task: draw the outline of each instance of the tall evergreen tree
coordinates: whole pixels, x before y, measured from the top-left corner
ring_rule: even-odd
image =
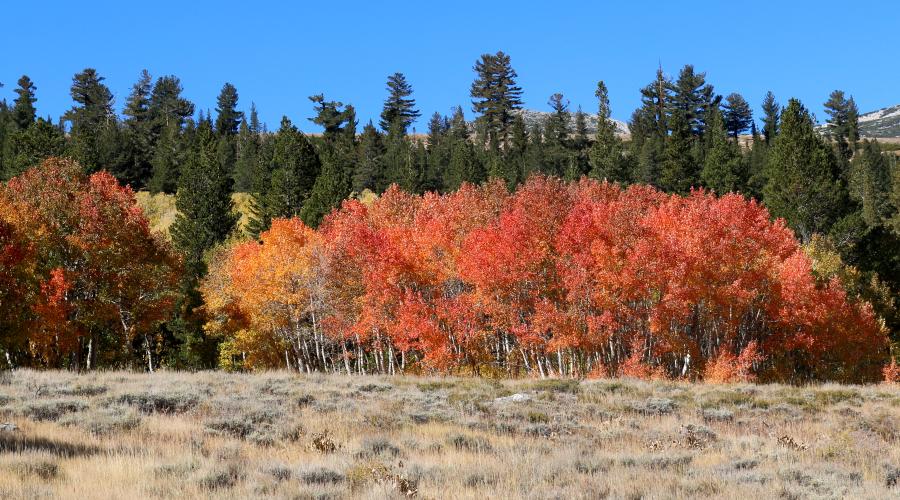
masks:
[[[194,114],[195,106],[181,95],[183,90],[180,81],[177,77],[169,75],[158,78],[153,87],[150,99],[148,112],[154,131],[157,136],[161,134],[163,129],[171,125],[175,125],[179,129],[184,126],[186,120]]]
[[[323,95],[310,98],[316,105],[317,116],[311,120],[325,128],[324,137],[326,141],[320,155],[322,168],[300,212],[301,219],[311,227],[317,227],[321,220],[348,197],[352,188],[352,174],[357,157],[356,136],[356,117],[354,107],[348,104],[342,111],[343,103],[324,101]]]
[[[521,97],[522,89],[516,85],[517,74],[511,65],[510,56],[500,51],[495,54],[483,54],[473,68],[476,74],[476,78],[470,89],[474,112],[480,115],[477,119],[484,132],[482,142],[489,145],[491,149],[496,149],[507,142],[510,126],[514,117],[513,111],[520,108],[522,103]]]
[[[179,179],[176,199],[177,215],[171,229],[172,239],[175,245],[184,254],[186,271],[190,277],[197,279],[205,274],[204,254],[215,246],[225,241],[235,227],[237,221],[231,196],[231,178],[216,157],[217,142],[212,129],[207,122],[202,122],[197,131],[196,146],[185,164]]]
[[[629,125],[632,138],[630,146],[630,155],[633,160],[633,170],[632,177],[634,181],[659,186],[660,167],[665,155],[665,145],[669,129],[668,116],[671,82],[665,75],[661,67],[657,69],[655,79],[641,90],[641,106],[632,115]]]
[[[367,189],[377,193],[381,192],[385,183],[384,160],[385,152],[382,135],[370,121],[364,128],[360,137],[359,152],[359,157],[356,164],[352,180],[352,192],[360,193]]]
[[[318,153],[305,135],[295,127],[287,117],[283,117],[280,128],[273,141],[272,169],[270,187],[264,195],[267,222],[274,218],[299,216],[304,204],[309,197],[315,182],[322,168]]]
[[[230,177],[234,177],[235,166],[237,161],[237,150],[236,137],[240,124],[243,120],[243,113],[237,110],[238,96],[236,88],[231,83],[225,83],[217,99],[215,130],[218,136],[217,153],[218,160]]]
[[[151,77],[147,70],[143,70],[127,99],[124,111],[124,133],[128,146],[128,158],[123,167],[123,171],[116,176],[136,189],[141,189],[148,183],[152,173],[152,165],[153,149],[155,140],[150,120],[150,112],[149,108],[152,85]]]
[[[590,140],[588,136],[586,115],[579,106],[574,115],[573,133],[569,144],[570,150],[568,166],[563,177],[568,180],[576,180],[583,176],[588,174],[590,170],[588,151],[590,144]]]
[[[345,123],[348,121],[348,112],[349,106],[343,110],[343,103],[336,101],[326,101],[323,93],[318,95],[308,97],[314,104],[315,116],[309,120],[323,128],[323,138],[327,144],[332,144],[340,135],[344,128]]]
[[[612,121],[607,88],[604,82],[599,81],[595,92],[598,102],[597,122],[595,139],[590,151],[591,176],[597,179],[603,179],[613,182],[625,183],[630,181],[624,149],[621,139],[616,135],[616,124]]]
[[[161,133],[157,139],[150,162],[152,173],[147,186],[151,193],[161,193],[174,194],[177,189],[182,165],[187,157],[190,144],[183,137],[179,126],[173,122],[162,129]]]
[[[528,134],[528,142],[521,179],[526,180],[532,175],[543,172],[546,162],[544,135],[544,131],[541,123],[537,120],[529,127]]]
[[[23,75],[18,81],[18,88],[14,90],[18,97],[14,101],[12,110],[13,120],[20,130],[25,130],[35,122],[36,116],[36,110],[34,104],[37,100],[35,96],[36,87],[27,75]]]
[[[102,83],[104,79],[92,68],[88,68],[73,77],[71,95],[76,104],[63,117],[71,124],[70,133],[70,145],[72,156],[88,171],[106,169],[116,172],[121,158],[117,119],[113,109],[113,96],[108,87]]]
[[[174,363],[191,366],[210,367],[215,366],[217,355],[217,340],[204,334],[202,327],[203,318],[195,312],[204,303],[197,289],[199,281],[207,272],[205,253],[226,240],[235,228],[238,219],[231,196],[231,177],[218,158],[218,142],[208,114],[199,119],[196,132],[192,132],[192,149],[181,171],[176,199],[177,216],[170,230],[175,247],[183,254],[185,270],[182,281],[182,294],[177,306],[178,314],[165,326],[181,342],[180,359]],[[172,130],[176,124],[170,124]]]
[[[773,93],[770,90],[766,95],[762,105],[763,115],[763,135],[765,139],[765,143],[770,146],[773,144],[779,130],[780,114],[780,106],[777,102]]]
[[[756,127],[755,123],[751,123],[752,144],[745,160],[746,162],[745,173],[747,180],[747,184],[745,188],[745,194],[749,195],[757,199],[761,199],[763,187],[766,183],[765,172],[766,159],[770,148],[760,134]]]
[[[38,119],[26,129],[22,130],[15,129],[8,132],[2,144],[3,169],[0,173],[0,180],[6,180],[20,174],[29,168],[37,165],[50,156],[60,156],[64,154],[66,145],[64,133],[61,128],[42,118]],[[2,127],[2,119],[0,119],[0,127]]]
[[[744,174],[742,170],[742,159],[739,147],[735,141],[729,140],[722,114],[718,109],[714,108],[710,112],[708,117],[707,136],[710,144],[701,174],[701,178],[704,185],[719,194],[723,194],[743,190],[745,183]]]
[[[251,108],[249,120],[245,119],[241,121],[236,142],[237,147],[234,174],[234,188],[236,192],[252,192],[253,180],[259,160],[260,134],[260,124],[255,104],[251,104]]]
[[[450,122],[450,154],[449,163],[444,174],[444,190],[449,191],[456,191],[463,182],[480,183],[483,179],[483,173],[472,144],[469,140],[469,130],[461,107],[456,107]]]
[[[748,130],[753,122],[752,112],[750,107],[746,100],[739,93],[731,93],[726,98],[724,104],[724,117],[723,115],[725,129],[730,135],[736,139],[742,133]]]
[[[569,148],[568,150],[570,114],[568,109],[569,103],[559,92],[550,96],[548,101],[551,111],[545,120],[544,130],[545,164],[543,168],[544,173],[563,178],[569,159]]]
[[[410,98],[413,90],[402,73],[397,72],[389,76],[387,82],[388,97],[385,101],[381,115],[380,126],[388,134],[406,135],[408,129],[413,122],[420,117],[420,113],[416,108],[415,99]]]
[[[763,190],[765,203],[774,216],[783,217],[804,242],[809,241],[814,233],[827,233],[833,223],[842,215],[845,199],[841,183],[837,176],[837,163],[830,147],[824,143],[814,129],[813,121],[808,111],[797,99],[791,99],[781,115],[780,130],[767,159],[766,172],[767,182]]]
[[[696,169],[692,152],[693,139],[691,126],[682,112],[675,112],[669,118],[669,123],[672,131],[665,141],[664,159],[659,174],[658,186],[668,192],[686,194],[695,182],[694,172]]]
[[[428,154],[427,158],[428,164],[425,170],[422,186],[425,191],[440,191],[444,188],[443,180],[444,174],[449,165],[452,143],[449,133],[450,129],[450,120],[436,111],[429,120],[427,142]]]
[[[215,124],[215,130],[221,136],[233,136],[237,134],[240,123],[243,118],[243,113],[237,110],[238,96],[236,88],[230,83],[225,83],[217,99],[217,116]]]
[[[859,137],[858,110],[852,97],[846,99],[844,91],[834,90],[824,105],[826,114],[830,116],[827,122],[828,135],[833,140],[843,167],[847,167],[854,151]]]
[[[860,205],[863,218],[870,227],[875,227],[887,224],[890,218],[897,209],[891,205],[892,178],[889,158],[884,154],[878,142],[864,140],[858,153],[853,159],[850,168],[849,191],[851,198]]]
[[[677,80],[669,86],[670,95],[668,99],[668,114],[671,120],[672,115],[680,114],[682,119],[686,124],[690,133],[695,136],[703,136],[708,114],[712,108],[718,106],[720,98],[714,92],[713,86],[707,83],[705,73],[697,73],[692,65],[685,65],[680,72]],[[671,125],[670,130],[675,131],[675,127]]]
[[[524,181],[527,170],[527,157],[529,145],[529,134],[527,129],[527,125],[522,114],[517,114],[513,121],[511,128],[511,135],[509,147],[506,153],[506,161],[508,168],[507,186],[511,190],[515,189],[517,184]]]
[[[389,132],[385,138],[385,152],[382,158],[384,166],[384,183],[383,188],[395,183],[407,192],[414,193],[418,191],[419,185],[419,172],[413,156],[413,146],[407,137],[397,132]]]

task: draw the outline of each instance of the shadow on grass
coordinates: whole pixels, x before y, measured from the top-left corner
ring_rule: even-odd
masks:
[[[15,434],[3,433],[0,436],[0,453],[7,453],[37,451],[41,451],[61,457],[75,457],[95,455],[104,450],[98,447],[53,440],[41,437],[32,437],[24,436],[19,433]]]

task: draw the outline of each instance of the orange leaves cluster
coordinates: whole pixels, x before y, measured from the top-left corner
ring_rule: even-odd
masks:
[[[820,287],[812,276],[810,262],[782,221],[773,222],[763,206],[733,194],[719,198],[701,190],[684,197],[664,194],[648,186],[621,187],[589,180],[571,183],[535,176],[510,195],[502,184],[466,185],[453,194],[412,196],[394,187],[368,206],[352,200],[326,219],[317,235],[293,221],[278,221],[260,244],[250,243],[231,249],[224,262],[232,284],[245,274],[253,279],[240,286],[233,285],[227,302],[238,304],[241,312],[221,317],[252,318],[243,328],[274,333],[286,322],[285,305],[296,302],[305,313],[292,317],[324,345],[322,359],[314,368],[341,365],[349,371],[430,370],[580,376],[591,374],[706,379],[718,381],[839,379],[856,381],[880,379],[886,351],[886,336],[868,305],[849,300],[837,280]],[[295,297],[283,274],[297,275],[308,289]],[[301,235],[295,244],[279,243],[278,232]],[[280,283],[266,292],[258,290],[268,283]]]
[[[322,291],[319,236],[297,219],[276,219],[272,223],[271,229],[261,235],[261,242],[246,242],[228,249],[216,258],[208,276],[201,288],[211,319],[207,326],[208,330],[232,336],[225,350],[231,356],[238,352],[248,353],[250,357],[242,362],[247,367],[274,365],[284,359],[283,350],[290,349],[295,355],[304,349],[303,342],[317,333],[312,330],[316,325]],[[222,359],[226,366],[230,364],[229,359]]]
[[[50,365],[91,363],[89,356],[108,355],[112,361],[127,361],[116,357],[130,350],[132,342],[139,338],[149,345],[153,341],[148,337],[170,313],[174,303],[179,266],[178,259],[166,243],[151,231],[129,188],[122,188],[112,176],[104,171],[85,177],[80,166],[69,160],[52,158],[10,181],[0,189],[0,238],[14,239],[1,247],[18,249],[20,274],[17,279],[21,286],[23,310],[15,311],[2,304],[3,314],[20,314],[31,351],[41,362]],[[9,259],[10,250],[1,250],[0,259]],[[4,266],[0,280],[6,281],[9,267]]]

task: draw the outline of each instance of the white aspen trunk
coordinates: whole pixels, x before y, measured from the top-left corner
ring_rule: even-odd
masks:
[[[151,354],[149,339],[145,336],[145,349],[147,357],[148,369],[150,373],[154,373],[154,369],[152,359],[152,352]]]
[[[348,357],[348,353],[346,347],[346,342],[342,341],[341,344],[342,353],[345,367],[348,376],[351,375],[351,371]]]

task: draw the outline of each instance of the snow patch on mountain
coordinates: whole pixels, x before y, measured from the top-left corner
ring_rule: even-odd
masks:
[[[863,114],[859,116],[859,124],[860,132],[863,137],[878,137],[882,138],[893,137],[900,137],[900,105],[896,105]]]

